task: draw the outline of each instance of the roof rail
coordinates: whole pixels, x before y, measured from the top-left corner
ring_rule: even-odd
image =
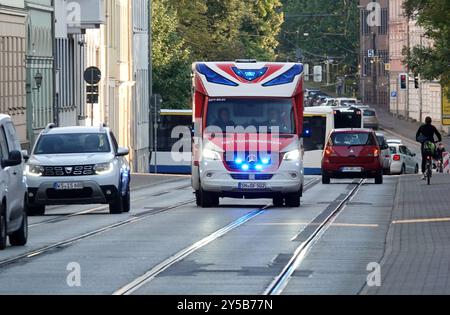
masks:
[[[56,124],[54,123],[48,123],[50,124],[46,124],[48,125],[46,126],[44,131],[47,132],[56,127]]]

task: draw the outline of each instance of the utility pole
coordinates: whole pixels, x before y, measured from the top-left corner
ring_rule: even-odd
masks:
[[[406,97],[405,109],[406,111],[406,119],[408,119],[409,121],[410,116],[409,97],[409,77],[407,83],[407,88],[405,93]],[[410,49],[410,31],[409,22],[409,18],[407,18],[407,28],[406,32],[407,40],[407,46],[408,52]]]
[[[422,88],[422,82],[420,73],[418,74],[418,78],[419,92],[418,90],[419,98],[419,115],[420,123],[422,123],[423,119],[423,105]],[[420,35],[420,47],[422,47],[422,32]]]
[[[372,76],[373,76],[372,89],[372,93],[375,106],[376,105],[378,105],[377,81],[378,81],[377,75],[378,75],[377,71],[378,69],[376,59],[377,54],[376,39],[376,31],[375,29],[372,33],[373,48],[374,54],[372,66],[373,71]]]

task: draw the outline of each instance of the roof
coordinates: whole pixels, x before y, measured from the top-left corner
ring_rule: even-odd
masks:
[[[108,127],[102,127],[82,126],[74,126],[70,127],[56,127],[49,129],[43,131],[47,134],[62,134],[81,133],[103,133],[110,129],[106,128]]]
[[[316,106],[312,107],[305,107],[304,109],[304,113],[313,114],[322,114],[333,113],[334,110],[333,107],[327,106]]]
[[[4,114],[0,114],[0,120],[6,119],[10,119],[12,118],[8,115]]]
[[[359,132],[371,133],[375,132],[371,129],[365,128],[342,128],[338,129],[334,129],[330,132],[335,133],[342,133]]]
[[[298,94],[302,91],[301,86],[303,79],[303,65],[298,63],[262,62],[238,62],[231,61],[227,62],[197,62],[193,64],[193,71],[195,75],[194,84],[195,90],[210,97],[292,97]]]

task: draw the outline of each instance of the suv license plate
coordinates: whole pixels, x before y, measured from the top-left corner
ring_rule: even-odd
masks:
[[[54,189],[57,190],[80,190],[84,188],[82,183],[80,182],[56,182],[54,185]]]
[[[255,183],[249,182],[251,183],[239,183],[238,187],[240,188],[238,189],[264,189],[266,188],[266,184],[264,183]]]
[[[342,172],[362,172],[362,168],[360,167],[344,167],[343,169],[342,167]]]

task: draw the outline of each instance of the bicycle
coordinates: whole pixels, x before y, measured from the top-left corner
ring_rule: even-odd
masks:
[[[425,176],[427,180],[427,185],[431,185],[431,181],[433,166],[433,160],[435,155],[436,149],[435,142],[430,141],[426,141],[424,144],[424,151],[426,160],[426,167]]]

